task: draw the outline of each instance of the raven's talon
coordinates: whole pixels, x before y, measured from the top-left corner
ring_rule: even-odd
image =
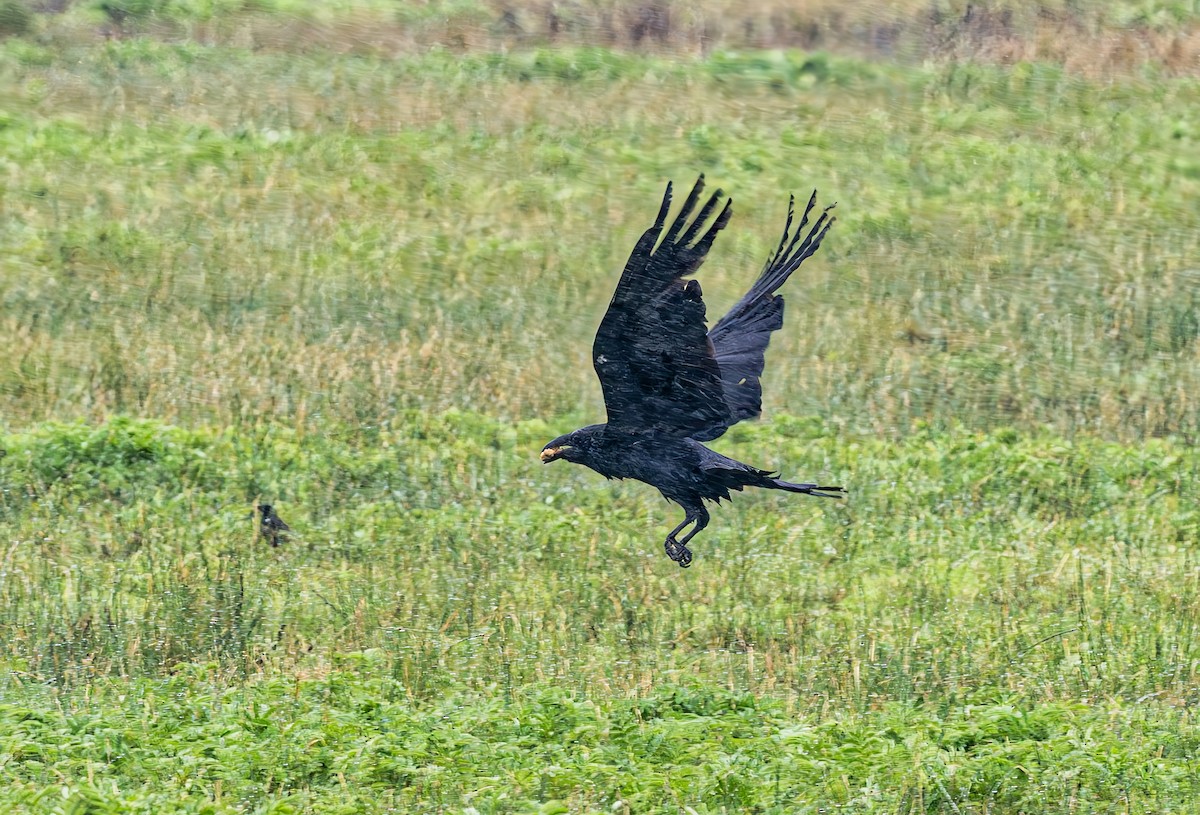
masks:
[[[691,564],[693,557],[692,552],[684,545],[679,543],[672,538],[668,538],[664,545],[667,556],[672,560],[678,563],[681,568],[687,568]]]

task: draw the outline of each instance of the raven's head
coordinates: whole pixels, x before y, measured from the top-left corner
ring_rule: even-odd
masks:
[[[592,454],[599,441],[599,436],[603,428],[603,425],[591,425],[556,438],[544,447],[540,454],[541,462],[548,463],[560,459],[589,466],[592,459]]]

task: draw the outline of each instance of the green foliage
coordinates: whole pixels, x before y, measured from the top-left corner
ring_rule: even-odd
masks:
[[[23,0],[0,0],[0,36],[7,35],[21,36],[30,33],[34,27],[33,15]]]
[[[449,18],[480,23],[487,22],[492,15],[489,6],[480,0],[427,0],[427,2],[399,4],[395,11],[395,19],[403,25],[418,25],[433,20]]]
[[[849,501],[821,502],[774,495],[745,496],[720,510],[686,573],[661,556],[661,535],[674,516],[640,485],[610,485],[575,468],[537,464],[539,445],[566,427],[455,411],[406,413],[391,425],[302,435],[274,424],[244,431],[188,430],[148,420],[117,419],[98,426],[46,423],[0,437],[0,558],[0,650],[9,673],[0,690],[5,782],[0,804],[44,811],[65,804],[145,812],[285,804],[299,811],[467,807],[487,811],[657,809],[793,810],[835,804],[887,813],[922,799],[929,811],[1028,812],[1047,802],[1076,800],[1086,813],[1130,799],[1136,812],[1183,806],[1197,795],[1193,759],[1200,737],[1186,710],[1197,702],[1197,516],[1190,497],[1200,488],[1200,453],[1164,440],[1136,446],[1002,430],[987,434],[920,429],[903,442],[834,437],[819,419],[787,417],[739,427],[719,446],[744,460],[848,483]],[[297,534],[277,550],[256,538],[250,506],[264,497],[276,505]]]
[[[225,16],[251,8],[258,11],[267,11],[270,7],[270,0],[95,0],[93,7],[104,14],[109,20],[120,25],[129,24],[135,25],[157,20],[204,21]]]
[[[749,704],[741,694],[689,684],[664,684],[636,700],[614,699],[597,704],[550,685],[534,685],[502,707],[474,693],[412,705],[395,679],[373,675],[376,659],[365,653],[362,659],[316,679],[270,680],[230,690],[213,685],[210,667],[191,664],[169,681],[98,682],[93,696],[60,709],[17,703],[0,707],[6,753],[24,758],[10,774],[14,794],[30,802],[32,812],[49,812],[55,797],[94,812],[237,811],[239,806],[285,804],[294,811],[355,812],[382,807],[409,809],[469,807],[480,812],[675,811],[681,805],[701,811],[806,811],[836,804],[862,812],[890,812],[923,799],[927,811],[951,812],[983,802],[994,812],[1044,811],[1071,800],[1080,812],[1105,811],[1094,797],[1118,781],[1129,799],[1170,803],[1172,790],[1196,791],[1191,750],[1200,738],[1194,724],[1171,712],[1146,713],[1124,705],[1016,704],[1000,701],[965,706],[942,714],[907,705],[888,705],[849,721],[820,721],[770,701]],[[33,796],[39,778],[52,771],[74,779],[92,772],[122,779],[120,784],[73,782],[51,796]],[[1060,762],[1068,756],[1085,759],[1078,773],[1062,773]],[[681,698],[703,703],[699,711],[676,705]],[[106,718],[118,710],[122,726]]]
[[[143,24],[155,19],[165,19],[170,13],[174,4],[173,0],[96,0],[94,6],[97,11],[101,12],[112,22],[118,25],[132,24],[131,25]]]

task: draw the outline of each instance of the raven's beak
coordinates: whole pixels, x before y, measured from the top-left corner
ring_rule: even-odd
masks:
[[[543,463],[549,463],[561,457],[564,451],[570,447],[566,446],[561,446],[559,447],[549,447],[544,449],[540,454],[540,458]]]

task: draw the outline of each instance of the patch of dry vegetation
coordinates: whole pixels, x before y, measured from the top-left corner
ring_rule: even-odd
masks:
[[[431,0],[394,7],[371,0],[354,0],[334,6],[285,0],[199,4],[153,0],[110,2],[92,4],[42,3],[43,30],[59,38],[120,37],[138,34],[292,52],[315,49],[379,56],[417,53],[433,45],[457,50],[491,51],[516,47],[591,46],[638,49],[673,54],[704,54],[716,49],[797,48],[913,62],[928,60],[975,61],[1006,66],[1019,62],[1050,62],[1089,77],[1113,76],[1152,66],[1170,75],[1200,75],[1200,16],[1193,5],[1165,0],[1153,2],[1082,3],[1069,0],[905,0],[901,2],[815,0],[748,3],[727,0]],[[32,29],[25,12],[19,32]]]

